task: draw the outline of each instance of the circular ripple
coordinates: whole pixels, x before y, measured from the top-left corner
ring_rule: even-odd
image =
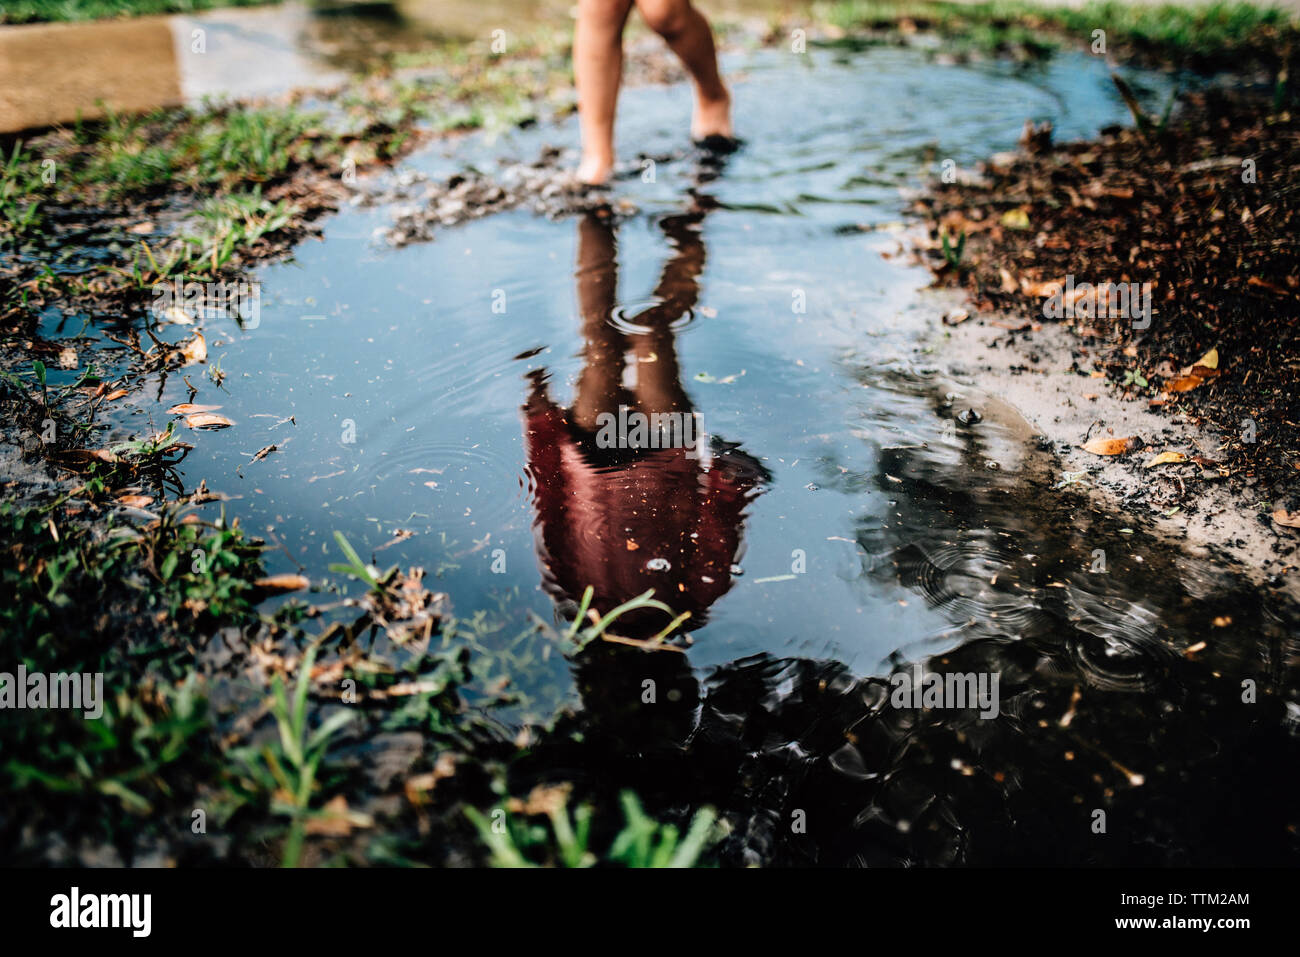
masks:
[[[931,550],[911,568],[914,584],[931,605],[938,608],[955,623],[974,623],[1000,633],[1021,634],[1038,632],[1049,619],[1034,598],[1017,587],[1022,579],[1018,566],[1019,557],[977,541],[946,544]]]
[[[612,309],[607,322],[622,333],[630,335],[644,335],[658,330],[660,327],[635,321],[649,312],[664,305],[666,300],[654,298],[641,301],[619,304]],[[668,323],[668,328],[675,333],[693,323],[696,315],[694,310],[688,307],[682,312],[672,317]]]
[[[484,445],[462,445],[442,443],[420,444],[409,439],[377,456],[371,469],[353,474],[353,485],[359,489],[372,491],[377,499],[389,506],[388,514],[396,518],[412,513],[429,516],[430,523],[436,528],[452,524],[489,529],[497,527],[512,514],[525,514],[531,491],[531,479],[515,460]]]

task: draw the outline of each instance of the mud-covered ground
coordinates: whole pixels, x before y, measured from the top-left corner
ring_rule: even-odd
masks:
[[[1296,332],[1300,309],[1296,192],[1290,177],[1300,156],[1300,131],[1287,99],[1279,102],[1271,91],[1219,91],[1186,96],[1165,122],[1143,116],[1136,128],[1107,130],[1095,141],[1052,145],[1049,131],[1027,132],[1020,152],[992,158],[973,175],[961,173],[916,204],[929,223],[928,259],[942,284],[969,292],[969,308],[953,308],[944,319],[961,372],[997,383],[1055,443],[1082,480],[1107,484],[1125,505],[1156,513],[1199,545],[1222,548],[1270,576],[1283,577],[1294,570],[1296,488],[1300,487],[1300,377]],[[1149,315],[1124,309],[1118,294],[1089,292],[1087,285],[1132,284],[1133,299],[1150,291]]]

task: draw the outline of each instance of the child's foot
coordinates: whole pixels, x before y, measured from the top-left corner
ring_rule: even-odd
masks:
[[[580,183],[590,186],[602,186],[607,183],[611,175],[613,167],[612,159],[601,155],[584,155],[576,172],[576,177]]]
[[[698,142],[707,140],[720,139],[730,140],[734,139],[731,117],[731,99],[729,93],[724,89],[720,97],[708,98],[697,93],[694,116],[692,120],[691,131],[692,139]]]

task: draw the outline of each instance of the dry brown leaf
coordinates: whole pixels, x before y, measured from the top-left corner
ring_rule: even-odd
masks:
[[[185,421],[190,428],[199,429],[214,429],[228,427],[234,425],[233,421],[224,416],[215,413],[205,412],[188,415]]]
[[[1218,369],[1219,356],[1216,348],[1212,348],[1194,365],[1210,369]]]
[[[1102,456],[1114,456],[1123,454],[1131,450],[1136,444],[1135,437],[1111,438],[1099,437],[1091,440],[1082,446],[1085,451]]]
[[[257,451],[247,464],[252,464],[265,458],[270,454],[278,449],[277,444],[271,444]]]
[[[284,593],[307,589],[310,585],[310,581],[306,576],[295,573],[286,573],[274,575],[259,579],[254,582],[255,587],[274,593]]]
[[[439,780],[451,777],[456,773],[456,755],[451,752],[442,752],[436,761],[433,771],[411,777],[405,782],[404,787],[407,799],[411,803],[417,805],[428,803],[427,793],[435,788]]]
[[[119,462],[116,454],[106,449],[72,449],[56,453],[53,457],[58,462],[81,462],[85,463],[97,461],[113,464]]]
[[[1065,285],[1064,280],[1051,280],[1038,282],[1021,277],[1021,290],[1027,296],[1034,296],[1044,298],[1063,293]]]
[[[117,497],[116,501],[125,506],[137,508],[144,508],[153,503],[154,499],[150,496],[137,494],[128,494]]]
[[[204,362],[207,356],[206,340],[201,332],[196,332],[193,338],[181,346],[180,353],[184,361],[184,365],[189,365]]]
[[[1145,463],[1145,468],[1150,468],[1161,465],[1183,463],[1187,461],[1187,456],[1181,452],[1171,451],[1165,451],[1155,456]]]
[[[119,388],[109,393],[105,396],[105,401],[114,401],[129,394],[128,390]]]
[[[355,827],[370,827],[372,822],[369,816],[350,810],[343,795],[338,795],[324,805],[319,816],[314,816],[307,819],[304,829],[307,834],[312,835],[339,837],[348,836]]]
[[[1300,528],[1300,511],[1294,512],[1289,512],[1284,509],[1277,509],[1272,514],[1272,518],[1275,523],[1282,526],[1290,528]]]
[[[160,318],[164,323],[168,323],[180,325],[194,325],[194,320],[184,308],[173,304],[162,311]]]
[[[1202,384],[1204,380],[1200,376],[1194,375],[1186,375],[1180,377],[1169,383],[1168,387],[1169,391],[1176,392],[1185,392],[1196,388]]]
[[[565,782],[557,785],[535,785],[526,800],[511,797],[507,803],[510,810],[515,813],[520,813],[530,816],[555,814],[564,808],[572,788],[570,783]]]
[[[215,411],[222,407],[219,405],[204,405],[188,403],[181,403],[171,407],[167,410],[169,414],[174,414],[187,415]]]

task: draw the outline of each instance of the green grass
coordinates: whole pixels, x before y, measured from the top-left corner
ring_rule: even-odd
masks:
[[[674,824],[663,824],[646,815],[639,800],[631,790],[619,794],[625,823],[607,846],[598,849],[592,842],[593,809],[585,803],[570,814],[566,796],[552,795],[545,810],[533,815],[508,814],[500,807],[486,815],[471,806],[464,809],[489,852],[493,867],[515,868],[546,866],[581,868],[601,865],[634,868],[690,868],[698,865],[702,856],[716,840],[717,813],[708,806],[697,811],[683,836]],[[542,817],[546,823],[534,823],[536,817]]]
[[[0,23],[18,24],[36,22],[79,21],[171,13],[189,13],[216,8],[258,6],[272,0],[7,0],[0,8]]]
[[[1240,2],[1218,2],[1192,6],[1133,4],[1096,0],[1077,8],[1044,5],[1027,0],[984,0],[974,3],[922,0],[836,0],[814,6],[814,17],[851,33],[865,29],[892,30],[903,20],[984,49],[995,51],[1018,45],[1036,52],[1050,50],[1059,40],[1072,39],[1079,45],[1091,44],[1093,30],[1105,29],[1109,51],[1126,45],[1143,54],[1199,66],[1233,66],[1243,54],[1271,62],[1281,55],[1278,43],[1297,34],[1292,16],[1278,9]]]
[[[129,845],[142,825],[166,830],[166,809],[176,810],[192,791],[194,774],[216,776],[217,764],[208,743],[211,725],[200,683],[177,646],[183,633],[210,626],[251,621],[255,616],[248,598],[252,580],[261,573],[259,549],[225,523],[180,523],[176,509],[155,526],[142,529],[108,520],[99,527],[68,519],[54,506],[23,508],[0,504],[0,588],[7,600],[0,604],[0,669],[13,674],[20,663],[31,673],[102,673],[102,716],[95,720],[66,709],[9,711],[0,725],[0,793],[4,793],[8,813],[0,815],[0,845],[12,848],[19,843],[13,828],[46,820],[51,828],[69,827],[92,842]]]

